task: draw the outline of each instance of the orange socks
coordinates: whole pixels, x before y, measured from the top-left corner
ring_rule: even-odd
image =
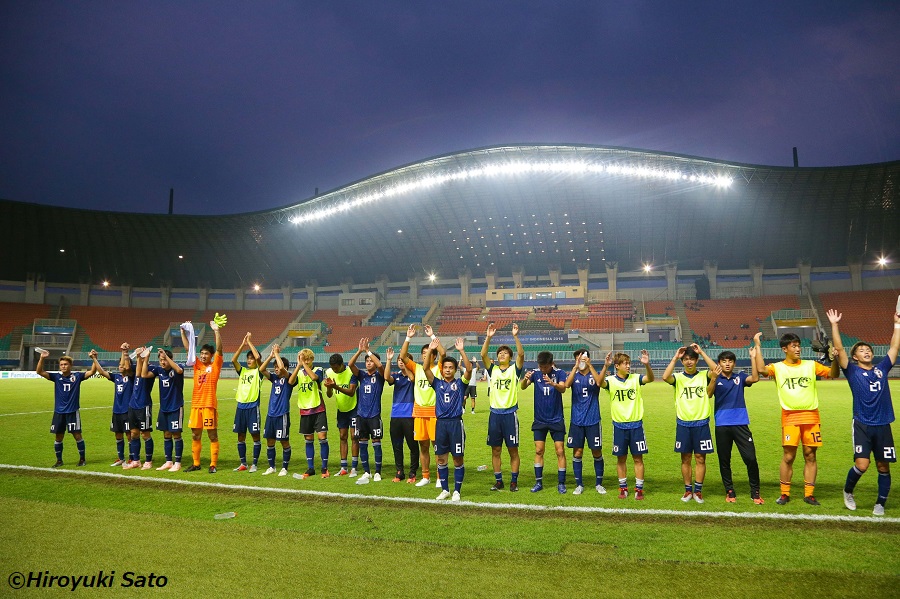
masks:
[[[210,443],[211,453],[211,461],[210,465],[214,467],[217,465],[217,461],[219,452],[219,441],[217,440]]]
[[[202,445],[200,440],[192,440],[192,453],[193,463],[196,467],[200,465],[200,461],[201,449]]]
[[[809,497],[814,495],[815,483],[805,482],[804,485],[804,496]]]

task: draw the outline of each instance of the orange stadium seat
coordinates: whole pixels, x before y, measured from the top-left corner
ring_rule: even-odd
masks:
[[[800,309],[797,296],[791,295],[779,295],[748,298],[716,299],[686,302],[688,306],[686,313],[690,329],[697,335],[704,337],[708,334],[711,341],[721,345],[726,342],[723,337],[729,337],[729,341],[735,339],[744,342],[744,336],[748,336],[748,342],[759,329],[757,318],[764,320],[770,318],[772,312],[783,309]],[[747,324],[749,328],[742,329],[741,324]]]
[[[830,293],[819,294],[819,298],[825,310],[834,309],[841,313],[840,330],[843,335],[853,336],[872,344],[889,344],[893,333],[891,316],[896,308],[898,290],[884,290]],[[827,316],[823,314],[823,325],[830,334],[830,326],[827,322]]]

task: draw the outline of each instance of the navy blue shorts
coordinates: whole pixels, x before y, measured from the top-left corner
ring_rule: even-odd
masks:
[[[570,424],[567,442],[568,448],[583,448],[586,441],[589,450],[598,449],[602,448],[601,425],[599,422],[597,424],[585,426]]]
[[[152,405],[148,405],[140,409],[129,408],[128,417],[128,425],[131,430],[139,430],[143,432],[149,432],[153,430],[152,413]]]
[[[874,454],[874,461],[879,462],[896,462],[896,452],[890,425],[871,426],[862,424],[854,420],[853,429],[854,458],[869,458],[870,454]]]
[[[286,413],[279,416],[274,416],[268,415],[266,419],[264,437],[268,439],[285,440],[289,439],[290,421],[290,414]]]
[[[121,433],[130,432],[127,421],[128,419],[128,414],[127,413],[113,413],[110,427],[110,431],[116,433]]]
[[[167,412],[159,411],[157,419],[157,429],[160,431],[175,433],[179,433],[183,431],[183,408],[179,408],[178,410]]]
[[[614,427],[612,455],[616,456],[626,456],[629,452],[633,455],[642,455],[648,453],[643,425],[633,429],[625,429]]]
[[[347,412],[337,411],[337,429],[356,429],[357,411],[358,410],[354,409]]]
[[[566,439],[566,432],[564,422],[547,423],[535,421],[532,426],[534,441],[546,442],[546,437],[549,434],[554,442],[564,442]]]
[[[81,432],[80,410],[68,413],[54,413],[50,429],[51,434],[73,433]]]
[[[492,411],[489,415],[487,441],[487,445],[491,447],[500,447],[505,443],[507,447],[518,447],[519,443],[519,424],[517,412],[505,414],[499,414]]]
[[[676,439],[674,451],[681,454],[691,453],[698,454],[709,454],[714,453],[712,437],[709,425],[708,423],[701,426],[695,427],[689,427],[679,424],[676,427]]]
[[[305,435],[311,435],[315,433],[327,432],[328,428],[327,424],[326,411],[324,411],[307,415],[301,415],[300,422],[299,433]]]
[[[383,426],[381,418],[369,418],[355,417],[356,425],[354,431],[354,437],[358,439],[368,439],[379,440],[383,438]]]
[[[240,434],[247,432],[257,435],[260,431],[260,413],[258,404],[252,408],[242,409],[240,407],[236,410],[233,427],[233,432]]]
[[[443,455],[449,453],[455,457],[463,456],[465,445],[465,433],[462,418],[458,419],[437,419],[436,425],[435,442],[435,455]]]

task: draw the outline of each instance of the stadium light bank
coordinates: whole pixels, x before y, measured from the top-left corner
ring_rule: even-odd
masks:
[[[379,191],[349,197],[335,206],[322,209],[309,209],[290,218],[290,222],[298,225],[325,219],[333,215],[348,211],[372,202],[452,182],[487,177],[511,176],[529,174],[558,174],[575,175],[602,174],[690,183],[714,186],[720,188],[728,188],[733,184],[733,178],[722,175],[714,176],[690,174],[671,169],[660,169],[651,167],[608,164],[593,164],[580,161],[551,161],[539,162],[513,161],[506,163],[456,171],[451,173],[431,175],[395,185]]]

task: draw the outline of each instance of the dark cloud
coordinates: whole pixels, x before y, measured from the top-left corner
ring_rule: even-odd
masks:
[[[0,198],[112,210],[164,211],[169,187],[175,187],[178,212],[205,213],[237,212],[281,206],[386,169],[439,154],[488,145],[521,142],[563,142],[629,146],[761,164],[791,164],[791,146],[799,146],[803,165],[835,165],[900,159],[900,74],[898,70],[900,10],[887,3],[801,2],[730,5],[651,2],[550,4],[541,2],[379,3],[213,3],[7,2],[0,5],[0,132]]]

